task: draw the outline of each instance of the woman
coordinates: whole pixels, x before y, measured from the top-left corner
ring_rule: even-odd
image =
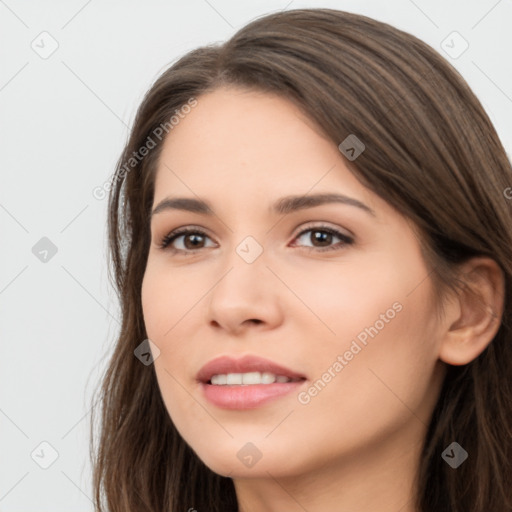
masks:
[[[487,114],[459,74],[425,43],[388,25],[359,15],[326,9],[304,9],[268,15],[245,26],[225,44],[208,46],[188,53],[162,74],[144,98],[115,174],[110,197],[109,233],[116,284],[122,304],[122,328],[102,388],[101,432],[93,463],[97,511],[253,511],[337,510],[423,512],[512,511],[512,255],[511,165]]]

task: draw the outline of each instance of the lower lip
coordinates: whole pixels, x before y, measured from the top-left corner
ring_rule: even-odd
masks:
[[[202,388],[206,399],[216,406],[226,409],[238,410],[253,409],[297,390],[306,380],[292,382],[267,384],[243,385],[213,385],[205,383],[201,383]]]

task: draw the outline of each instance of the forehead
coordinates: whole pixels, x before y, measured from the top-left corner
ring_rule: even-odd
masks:
[[[291,102],[279,96],[250,90],[234,88],[222,88],[197,97],[197,105],[174,126],[165,139],[163,152],[175,162],[187,162],[193,159],[208,158],[212,155],[218,156],[223,153],[224,161],[254,161],[266,157],[276,157],[285,156],[287,161],[293,161],[297,155],[304,154],[318,148],[318,139],[322,139],[319,128]],[[324,146],[330,143],[324,140]]]
[[[336,144],[325,136],[319,126],[305,115],[295,104],[279,96],[250,90],[233,88],[221,88],[197,98],[197,105],[176,124],[166,137],[158,163],[155,187],[155,203],[167,195],[196,195],[224,199],[228,196],[236,197],[240,202],[256,197],[268,204],[269,194],[276,197],[293,194],[305,194],[309,191],[318,192],[335,191],[356,196],[368,204],[374,201],[373,195],[354,176],[347,167],[345,158],[341,155]]]

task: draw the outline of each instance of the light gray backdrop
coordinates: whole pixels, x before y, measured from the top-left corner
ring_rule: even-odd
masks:
[[[108,181],[124,143],[138,105],[153,80],[177,57],[199,45],[224,40],[253,18],[272,11],[305,7],[329,7],[360,13],[391,24],[423,39],[455,65],[482,101],[508,152],[512,154],[512,30],[512,3],[507,0],[394,0],[302,2],[298,0],[238,2],[234,0],[146,1],[45,1],[0,0],[0,176],[0,258],[0,512],[92,512],[90,468],[88,450],[91,397],[119,326],[119,313],[114,293],[108,286],[106,260],[106,201],[92,191]]]

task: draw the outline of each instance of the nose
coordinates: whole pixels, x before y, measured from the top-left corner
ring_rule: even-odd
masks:
[[[240,334],[252,326],[256,326],[260,330],[264,330],[274,328],[282,322],[283,297],[279,297],[281,288],[274,274],[267,268],[265,260],[262,256],[250,264],[235,254],[235,258],[230,259],[230,267],[212,289],[210,295],[207,314],[210,325],[218,329],[223,329],[232,334]]]

